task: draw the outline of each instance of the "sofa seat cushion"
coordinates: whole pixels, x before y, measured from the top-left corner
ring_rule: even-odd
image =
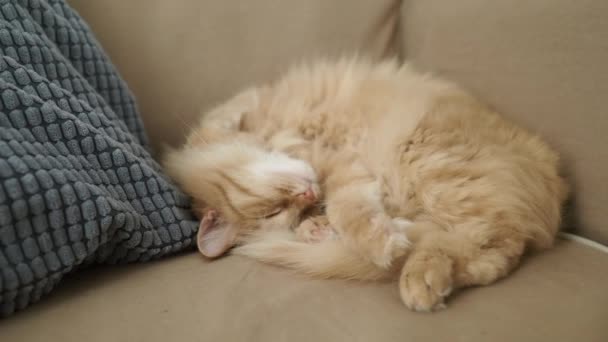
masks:
[[[3,341],[89,341],[333,341],[608,341],[608,327],[605,321],[608,311],[608,254],[575,241],[563,240],[554,249],[527,259],[513,275],[491,286],[463,291],[452,298],[446,310],[432,314],[411,313],[401,304],[395,283],[384,284],[319,280],[311,280],[283,270],[238,257],[232,256],[213,262],[206,262],[196,252],[146,264],[95,268],[74,274],[63,286],[41,303],[0,323]]]

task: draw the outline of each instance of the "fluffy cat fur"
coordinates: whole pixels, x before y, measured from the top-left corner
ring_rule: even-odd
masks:
[[[417,311],[429,311],[443,307],[445,298],[456,288],[489,284],[506,275],[516,266],[525,250],[551,247],[560,224],[561,210],[568,188],[558,172],[558,155],[539,138],[507,121],[455,84],[415,71],[409,66],[392,61],[373,63],[354,58],[295,66],[276,82],[246,90],[203,116],[201,123],[190,135],[184,147],[168,154],[164,163],[170,175],[192,196],[196,210],[202,220],[198,243],[200,252],[210,257],[219,256],[235,245],[233,252],[274,264],[285,266],[313,276],[359,279],[378,279],[398,277],[401,297],[406,306]]]

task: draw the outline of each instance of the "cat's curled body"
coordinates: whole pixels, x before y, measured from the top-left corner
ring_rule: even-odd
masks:
[[[546,248],[552,244],[560,223],[562,205],[568,189],[558,172],[558,156],[541,139],[506,121],[455,84],[420,73],[396,62],[371,63],[354,58],[294,67],[277,82],[245,91],[204,116],[201,125],[191,134],[185,147],[168,155],[165,164],[169,172],[194,199],[202,218],[199,248],[210,241],[211,252],[201,249],[204,255],[217,256],[236,243],[235,252],[264,261],[289,267],[315,276],[372,279],[399,276],[400,293],[405,304],[415,310],[432,310],[443,306],[444,300],[455,288],[488,284],[504,276],[517,265],[526,248]],[[261,213],[250,215],[242,208],[256,207]],[[209,207],[220,212],[219,219],[209,214]],[[281,189],[291,182],[292,191]]]

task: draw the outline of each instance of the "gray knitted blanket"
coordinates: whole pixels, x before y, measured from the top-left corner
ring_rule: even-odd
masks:
[[[188,199],[169,182],[148,152],[143,127],[132,95],[82,19],[63,0],[0,0],[0,316],[6,316],[33,303],[52,290],[66,273],[93,263],[111,263],[144,261],[179,251],[193,245],[197,225],[190,213]]]

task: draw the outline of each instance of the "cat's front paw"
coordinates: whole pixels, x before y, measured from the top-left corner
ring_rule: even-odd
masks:
[[[418,253],[414,252],[408,259],[403,267],[399,283],[401,297],[405,305],[409,308],[416,311],[427,312],[439,310],[445,308],[444,299],[452,292],[453,286],[453,263],[452,259],[439,253]]]
[[[372,219],[372,236],[369,242],[369,254],[373,263],[382,268],[389,269],[394,260],[406,254],[411,244],[406,235],[407,228],[411,225],[410,221],[400,218],[392,218],[382,215]]]
[[[336,238],[337,234],[334,229],[330,226],[329,222],[325,216],[314,216],[316,217],[311,217],[305,220],[295,229],[295,233],[298,240],[303,241],[309,243],[317,243],[323,241],[327,239]]]

